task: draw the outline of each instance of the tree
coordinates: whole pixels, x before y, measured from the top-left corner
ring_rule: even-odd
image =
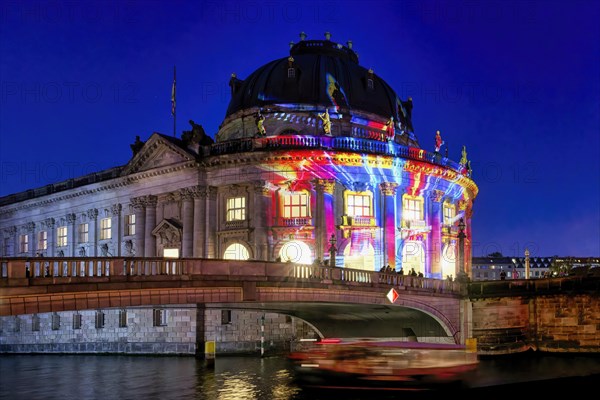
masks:
[[[488,257],[497,258],[504,257],[502,253],[500,252],[495,252],[491,253],[487,255]]]

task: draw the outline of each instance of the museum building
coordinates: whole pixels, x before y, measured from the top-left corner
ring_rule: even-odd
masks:
[[[438,142],[431,152],[421,147],[412,124],[412,98],[402,99],[374,70],[362,67],[350,41],[344,45],[329,40],[307,40],[303,34],[299,42],[290,44],[289,55],[270,61],[242,80],[232,73],[229,84],[232,97],[217,133],[209,136],[200,125],[190,120],[191,128],[178,137],[157,133],[131,144],[132,158],[124,165],[0,198],[0,257],[161,257],[283,261],[305,264],[330,263],[338,267],[375,271],[384,266],[406,273],[413,269],[426,277],[441,278],[459,275],[458,254],[459,233],[464,233],[464,272],[470,273],[473,205],[478,189],[473,180],[464,145],[459,162],[451,160]]]

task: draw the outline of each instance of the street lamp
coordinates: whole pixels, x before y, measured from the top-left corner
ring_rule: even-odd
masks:
[[[330,255],[330,259],[329,261],[330,267],[335,267],[335,257],[337,250],[336,246],[337,240],[334,233],[333,235],[333,232],[329,240],[330,245],[329,250]]]
[[[466,236],[464,231],[465,227],[464,219],[461,216],[458,226],[459,230],[458,235],[458,247],[459,245],[458,254],[458,260],[459,266],[458,279],[465,279],[464,251],[464,240]]]

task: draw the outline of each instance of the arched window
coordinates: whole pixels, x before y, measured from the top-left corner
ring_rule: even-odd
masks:
[[[243,245],[239,243],[234,243],[229,245],[225,251],[223,258],[230,260],[248,260],[250,257],[248,249]]]
[[[296,240],[285,243],[280,249],[279,256],[282,262],[291,262],[301,264],[312,264],[312,253],[309,246],[305,243],[301,241]]]

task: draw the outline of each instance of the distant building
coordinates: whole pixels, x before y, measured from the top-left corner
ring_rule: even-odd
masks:
[[[588,257],[563,257],[554,256],[550,257],[529,257],[530,267],[529,279],[537,279],[551,276],[594,275],[600,275],[600,258]],[[491,280],[499,280],[501,271],[506,272],[506,279],[525,279],[525,257],[472,257],[472,281]]]

